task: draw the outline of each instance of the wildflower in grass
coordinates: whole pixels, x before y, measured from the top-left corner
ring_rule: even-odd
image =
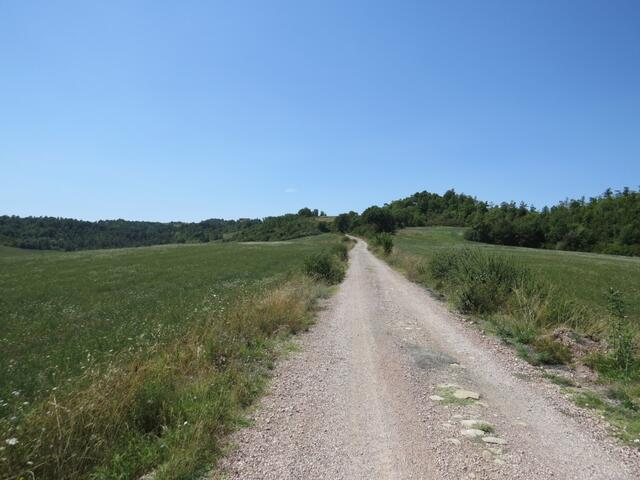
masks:
[[[14,437],[13,437],[5,440],[6,444],[10,445],[11,446],[18,444],[18,439]]]

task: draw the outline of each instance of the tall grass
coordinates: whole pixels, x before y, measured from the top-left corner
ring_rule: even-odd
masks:
[[[359,234],[368,239],[369,243],[369,248],[377,252],[384,254],[385,257],[387,257],[392,253],[394,248],[394,244],[393,235],[387,232],[382,232],[378,233],[371,231],[365,231],[364,234]]]
[[[630,378],[634,375],[640,375],[637,354],[638,335],[625,313],[624,304],[618,291],[611,290],[608,298],[609,316],[596,315],[586,307],[558,293],[554,287],[514,258],[478,249],[456,248],[442,250],[425,262],[403,253],[391,257],[391,262],[404,268],[412,280],[422,282],[444,293],[456,309],[464,313],[478,316],[489,322],[500,336],[514,343],[521,355],[533,364],[558,364],[569,363],[573,360],[570,348],[554,338],[554,330],[563,327],[574,333],[576,341],[582,336],[589,336],[609,342],[610,352],[607,356],[596,352],[586,362],[608,377]]]
[[[385,255],[389,255],[393,249],[393,238],[391,234],[386,232],[376,234],[373,238],[374,245],[381,247]]]
[[[446,252],[434,258],[431,264],[431,276],[451,288],[457,308],[465,313],[492,313],[503,307],[516,290],[534,290],[538,288],[533,282],[528,270],[503,258],[485,254],[479,250],[463,250]]]
[[[628,378],[631,374],[637,360],[636,355],[635,334],[627,317],[625,304],[621,297],[620,292],[611,288],[608,295],[608,306],[613,318],[610,337],[610,342],[612,349],[612,359],[617,369],[623,377]]]
[[[526,330],[544,331],[554,327],[565,326],[590,335],[602,335],[607,329],[607,321],[592,313],[584,306],[558,292],[555,287],[515,258],[478,249],[455,248],[441,250],[427,261],[405,253],[398,253],[391,261],[406,268],[411,279],[425,284],[443,292],[460,312],[478,315],[507,323],[511,322]]]
[[[609,313],[607,307],[607,291],[611,287],[620,292],[626,303],[626,313],[632,322],[640,321],[640,258],[636,258],[595,254],[490,245],[466,241],[463,236],[465,229],[450,227],[430,227],[428,228],[414,228],[398,231],[394,236],[396,250],[427,262],[444,252],[454,249],[476,249],[498,256],[504,256],[526,267],[534,274],[554,289],[554,294],[587,308],[591,314],[605,318]]]
[[[236,303],[226,314],[213,316],[180,340],[158,348],[144,358],[84,379],[88,387],[53,394],[33,408],[17,427],[5,418],[0,424],[0,438],[12,440],[5,445],[0,466],[0,478],[93,478],[97,479],[136,478],[157,466],[157,479],[187,478],[220,455],[224,435],[241,420],[241,412],[262,390],[268,369],[277,350],[277,338],[306,328],[309,324],[316,299],[325,292],[324,286],[307,277],[297,277],[261,295],[256,294]]]
[[[499,335],[517,345],[523,356],[533,363],[566,363],[571,361],[571,352],[567,347],[554,339],[551,334],[556,327],[567,327],[586,335],[602,333],[607,323],[593,316],[583,307],[557,294],[555,289],[528,268],[513,258],[476,249],[457,248],[448,250],[444,249],[427,261],[420,261],[411,255],[397,254],[392,261],[406,268],[412,280],[427,284],[444,293],[457,309],[463,313],[479,316],[488,321]]]

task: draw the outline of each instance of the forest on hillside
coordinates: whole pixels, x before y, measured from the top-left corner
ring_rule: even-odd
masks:
[[[274,240],[284,240],[318,234],[328,230],[328,224],[318,221],[319,211],[303,208],[298,213],[262,219],[242,219],[236,220],[210,219],[195,223],[181,222],[152,222],[119,220],[101,220],[96,222],[54,217],[36,217],[0,216],[0,245],[29,249],[74,251],[78,250],[132,247],[178,243],[202,243],[219,240],[263,241]]]
[[[365,235],[381,232],[392,232],[399,228],[438,225],[470,227],[466,234],[467,239],[487,243],[506,245],[627,255],[640,255],[640,192],[625,188],[620,191],[607,190],[597,197],[566,200],[540,210],[522,203],[509,202],[493,205],[470,196],[450,190],[443,195],[423,191],[380,207],[372,206],[359,215],[355,212],[340,214],[335,220],[335,227],[342,232],[350,231]]]
[[[0,244],[22,248],[39,249],[74,250],[142,246],[160,244],[206,242],[218,240],[253,241],[284,240],[323,233],[332,230],[368,236],[380,232],[393,232],[398,228],[436,225],[469,227],[465,236],[470,240],[494,244],[627,255],[640,255],[640,192],[625,188],[619,191],[608,190],[597,197],[566,200],[540,210],[522,203],[506,202],[496,205],[450,190],[441,195],[425,191],[379,206],[369,207],[360,214],[353,211],[338,215],[332,223],[323,222],[324,213],[306,207],[293,214],[254,219],[229,220],[211,219],[195,223],[175,222],[166,223],[119,220],[103,220],[94,222],[52,217],[34,217],[0,216]]]
[[[169,222],[169,223],[119,220],[102,220],[94,222],[54,217],[33,217],[1,216],[0,221],[0,244],[29,249],[76,250],[143,246],[172,243],[203,242],[220,239],[224,233],[237,230],[246,224],[254,224],[255,220],[237,221],[230,221],[219,219],[211,219],[196,223]]]
[[[621,191],[608,190],[598,197],[567,200],[551,207],[546,207],[539,211],[522,204],[517,206],[513,203],[504,203],[473,217],[467,235],[467,239],[488,243],[529,247],[628,255],[640,255],[640,193],[626,188]]]

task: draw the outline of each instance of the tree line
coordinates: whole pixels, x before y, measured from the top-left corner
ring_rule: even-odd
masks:
[[[465,235],[469,240],[495,244],[628,255],[640,255],[640,192],[627,188],[615,192],[609,189],[597,197],[566,200],[540,210],[522,203],[506,202],[496,206],[450,189],[443,195],[424,191],[379,207],[373,205],[360,214],[354,211],[336,216],[334,223],[336,230],[343,232],[351,232],[367,236],[382,232],[394,232],[397,228],[439,225],[469,227]]]
[[[458,194],[453,190],[449,190],[443,195],[424,191],[416,193],[406,198],[394,201],[381,207],[373,206],[366,209],[360,215],[353,211],[338,215],[334,221],[335,228],[343,233],[348,231],[367,236],[373,234],[384,232],[393,233],[397,228],[440,225],[451,226],[469,226],[473,216],[488,210],[488,204],[465,194]]]
[[[331,224],[317,219],[319,215],[317,211],[315,215],[307,215],[306,212],[295,214],[290,214],[274,217],[266,217],[260,222],[253,225],[248,228],[242,229],[230,238],[235,241],[277,241],[314,235],[330,231]]]
[[[470,240],[495,244],[627,255],[640,255],[640,192],[625,188],[620,191],[607,190],[597,197],[566,200],[540,210],[522,203],[504,202],[496,206],[450,189],[442,195],[425,191],[379,206],[369,207],[360,214],[353,211],[339,215],[331,222],[327,222],[324,212],[305,207],[296,213],[260,219],[245,219],[235,220],[211,219],[195,223],[173,222],[166,223],[119,220],[105,220],[94,222],[52,217],[34,217],[0,216],[0,244],[23,248],[69,250],[127,247],[174,243],[208,242],[218,240],[259,241],[284,240],[322,233],[331,230],[369,236],[384,232],[394,232],[397,228],[438,225],[468,227],[465,236]]]
[[[487,243],[532,247],[626,255],[640,255],[640,192],[626,188],[621,191],[614,192],[610,189],[597,197],[567,200],[550,207],[546,207],[539,211],[524,204],[505,203],[487,210],[485,213],[472,218],[471,229],[465,233],[468,239]]]
[[[236,220],[210,219],[199,222],[155,222],[115,220],[86,221],[66,218],[50,217],[36,217],[0,216],[0,244],[15,247],[29,249],[72,251],[76,250],[133,247],[178,243],[201,243],[220,240],[264,241],[271,240],[283,240],[322,233],[331,225],[318,220],[318,210],[311,210],[305,207],[299,213],[261,219],[242,219]]]

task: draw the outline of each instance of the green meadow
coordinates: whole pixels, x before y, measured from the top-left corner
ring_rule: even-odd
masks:
[[[301,266],[305,257],[335,242],[332,235],[323,235],[284,243],[255,245],[231,243],[162,246],[63,253],[48,251],[29,253],[19,249],[3,248],[0,252],[0,344],[0,397],[5,405],[0,414],[12,414],[26,402],[33,401],[88,369],[106,362],[123,361],[130,353],[144,351],[152,345],[172,339],[217,310],[223,310],[234,298],[265,287]]]
[[[458,248],[478,249],[509,258],[527,267],[552,285],[560,294],[576,301],[604,315],[607,307],[607,292],[610,287],[620,291],[624,300],[627,304],[629,317],[640,320],[640,258],[567,251],[534,249],[493,245],[467,241],[463,238],[465,229],[456,227],[420,227],[404,229],[398,232],[394,239],[398,250],[430,260],[440,252]]]
[[[268,367],[277,355],[281,339],[305,327],[311,319],[316,298],[327,293],[324,284],[304,274],[309,259],[344,249],[338,235],[325,234],[285,242],[263,243],[207,243],[74,252],[27,252],[10,248],[0,248],[0,438],[9,445],[0,456],[0,478],[136,478],[155,468],[158,478],[190,478],[221,455],[225,435],[242,421],[243,411],[261,392]],[[335,258],[334,268],[343,269]]]

